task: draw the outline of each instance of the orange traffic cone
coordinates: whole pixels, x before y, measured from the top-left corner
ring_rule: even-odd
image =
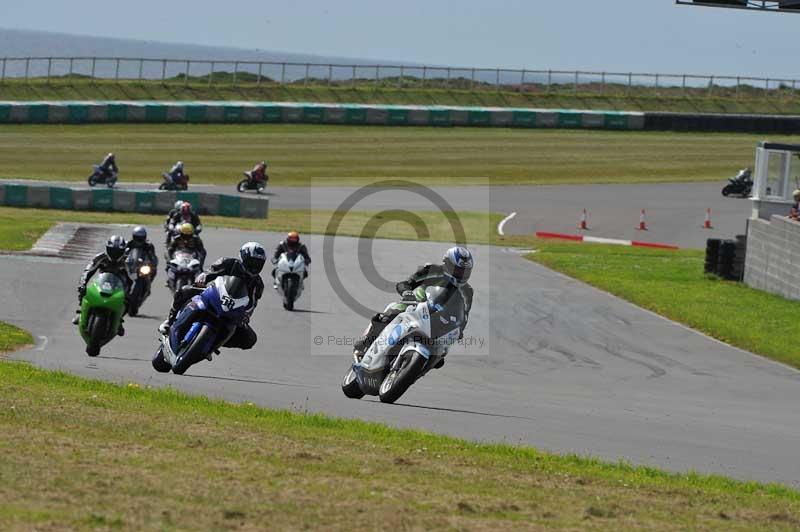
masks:
[[[583,209],[581,216],[579,225],[579,229],[584,230],[588,230],[587,219],[587,213],[586,209]]]
[[[709,207],[706,211],[706,213],[705,218],[703,226],[704,229],[713,229],[711,221],[711,210]]]
[[[647,230],[645,214],[645,209],[641,209],[638,230]]]

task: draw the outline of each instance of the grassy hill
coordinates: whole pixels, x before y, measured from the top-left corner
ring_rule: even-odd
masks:
[[[457,80],[426,80],[424,87],[420,80],[384,78],[377,84],[372,80],[328,84],[326,80],[313,79],[282,85],[268,79],[258,83],[245,73],[239,73],[235,84],[231,74],[215,73],[212,85],[204,78],[185,78],[180,76],[162,81],[115,81],[78,77],[22,80],[18,79],[0,81],[0,100],[228,100],[293,101],[339,103],[425,104],[477,106],[601,109],[618,110],[729,113],[800,114],[800,94],[790,88],[769,91],[751,86],[742,86],[738,92],[734,88],[720,87],[682,89],[678,87],[632,87],[610,84],[602,86],[596,83],[579,85],[577,89],[569,84],[555,85],[527,84],[523,86],[501,86],[499,90],[487,83],[462,83]]]

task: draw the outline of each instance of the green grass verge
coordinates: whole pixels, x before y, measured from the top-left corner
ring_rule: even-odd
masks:
[[[739,168],[752,165],[754,146],[764,135],[742,134],[509,129],[499,128],[443,128],[274,124],[270,125],[164,125],[0,125],[0,176],[39,179],[63,179],[84,183],[92,167],[108,150],[117,152],[122,181],[159,182],[161,173],[177,160],[183,160],[194,183],[236,184],[244,171],[263,158],[269,160],[272,186],[361,185],[373,183],[377,177],[418,178],[431,185],[439,185],[690,182],[708,180],[722,182]],[[791,142],[791,136],[773,136],[771,140]]]
[[[403,89],[396,88],[397,80],[375,87],[374,82],[366,80],[353,86],[344,84],[330,86],[320,83],[286,85],[243,83],[234,86],[229,76],[215,75],[214,84],[209,87],[207,81],[192,79],[187,87],[183,80],[155,81],[128,81],[118,82],[75,78],[52,80],[6,80],[0,84],[0,100],[236,100],[312,102],[482,106],[689,112],[793,114],[800,114],[800,98],[790,89],[769,92],[753,87],[743,87],[737,95],[734,89],[715,87],[711,93],[706,89],[690,89],[685,93],[679,88],[654,88],[607,85],[602,94],[599,86],[581,86],[577,94],[571,85],[553,86],[548,93],[545,86],[531,86],[528,91],[500,90],[485,86],[478,90],[444,88],[442,81],[428,80],[425,88],[407,77]]]
[[[800,303],[750,288],[741,283],[723,281],[703,273],[704,252],[692,250],[670,251],[599,245],[540,242],[533,247],[539,250],[527,258],[590,284],[730,344],[784,363],[800,368],[800,348],[790,331],[796,330],[796,318]]]
[[[487,530],[531,528],[786,530],[800,526],[800,492],[781,486],[739,482],[715,476],[669,474],[653,468],[608,463],[575,456],[557,456],[526,447],[478,444],[419,431],[392,429],[379,424],[232,404],[200,397],[190,397],[170,389],[144,389],[135,384],[115,385],[39,369],[20,362],[1,362],[0,367],[0,454],[0,527],[4,529],[259,529],[352,529],[367,523],[386,529],[464,529]]]
[[[117,223],[151,225],[161,225],[165,216],[128,213],[113,213],[0,207],[0,250],[11,251],[28,250],[50,227],[59,222],[102,223]],[[313,234],[329,234],[328,225],[335,211],[316,210],[312,211],[272,209],[268,219],[253,219],[207,216],[201,217],[205,227],[221,227],[257,231],[280,232],[292,230]],[[406,240],[418,240],[417,226],[393,220],[374,231],[363,232],[363,227],[376,223],[383,223],[385,214],[361,211],[351,211],[343,219],[335,234],[343,236],[357,236]],[[456,214],[471,244],[487,244],[493,242],[496,225],[504,216],[497,214],[463,212]],[[448,218],[441,212],[420,211],[416,214],[422,222],[424,240],[449,242],[454,239]]]
[[[33,344],[33,339],[31,335],[24,330],[9,324],[0,321],[0,355],[24,346]]]

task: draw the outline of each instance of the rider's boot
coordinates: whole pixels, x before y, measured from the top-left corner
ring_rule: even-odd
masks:
[[[79,323],[81,310],[80,308],[76,310],[76,315],[72,320],[71,322],[73,325],[77,325]]]
[[[120,319],[120,323],[118,328],[117,335],[121,337],[125,335],[125,330],[123,326],[123,319]]]
[[[169,331],[177,316],[177,311],[172,307],[169,312],[168,318],[163,322],[159,326],[158,330],[162,335],[166,335]]]

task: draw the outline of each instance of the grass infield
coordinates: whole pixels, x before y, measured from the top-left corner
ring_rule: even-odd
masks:
[[[177,160],[184,161],[193,183],[236,184],[244,171],[263,158],[269,162],[272,186],[366,185],[378,178],[418,178],[430,185],[479,185],[724,181],[739,168],[753,165],[753,149],[763,135],[724,133],[696,133],[510,129],[498,128],[443,128],[269,124],[263,125],[137,124],[133,125],[0,125],[0,177],[74,181],[84,183],[92,168],[109,150],[117,153],[121,182],[161,182],[161,175]],[[793,137],[773,136],[770,140],[791,142]]]
[[[278,411],[189,396],[170,389],[149,389],[133,383],[121,385],[83,379],[14,362],[0,362],[0,454],[0,527],[4,529],[220,529],[243,528],[351,530],[356,522],[388,529],[648,529],[789,530],[800,526],[800,492],[782,486],[740,482],[717,476],[667,473],[653,468],[606,463],[590,458],[554,455],[526,447],[480,444],[419,431],[393,429],[383,425],[298,412]]]

